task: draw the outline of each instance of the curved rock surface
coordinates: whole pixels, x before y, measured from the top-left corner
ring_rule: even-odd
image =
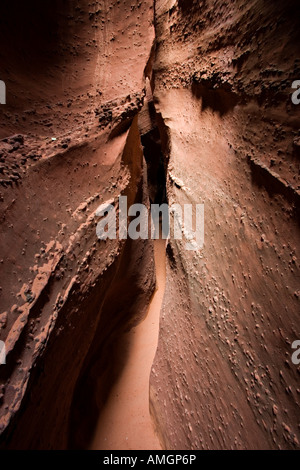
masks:
[[[205,240],[203,249],[195,252],[185,250],[183,242],[171,239],[168,248],[167,285],[161,321],[159,344],[151,379],[151,403],[165,446],[172,449],[206,449],[299,448],[300,401],[299,368],[291,362],[292,342],[300,337],[299,310],[299,162],[294,142],[299,137],[300,111],[291,101],[291,85],[300,72],[296,48],[299,41],[299,20],[296,14],[296,2],[232,1],[174,1],[156,0],[156,26],[157,52],[154,65],[156,110],[162,117],[161,133],[165,136],[166,145],[164,151],[167,162],[167,186],[169,203],[205,203]]]
[[[142,202],[146,196],[143,156],[136,114],[142,105],[145,92],[144,70],[150,55],[154,37],[152,2],[74,2],[31,1],[21,6],[14,1],[1,3],[0,22],[1,63],[5,65],[1,78],[7,85],[7,105],[1,108],[1,172],[0,176],[1,216],[1,339],[6,342],[7,364],[0,369],[0,419],[2,448],[64,448],[74,441],[83,446],[89,438],[70,437],[70,422],[77,421],[71,412],[73,399],[80,402],[89,416],[93,415],[93,397],[84,403],[81,392],[75,392],[92,368],[94,354],[101,352],[100,364],[103,401],[113,377],[109,374],[115,338],[121,330],[136,322],[145,314],[155,283],[152,245],[145,241],[132,242],[115,240],[99,241],[96,235],[96,211],[101,202],[113,199],[116,205],[120,194],[127,195],[129,203]]]

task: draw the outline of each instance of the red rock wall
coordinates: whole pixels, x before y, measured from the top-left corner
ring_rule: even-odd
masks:
[[[153,247],[147,242],[97,241],[95,212],[100,203],[126,193],[131,202],[146,202],[156,190],[149,154],[160,146],[165,155],[168,203],[205,203],[205,245],[199,252],[186,251],[184,243],[171,238],[168,248],[167,285],[161,317],[160,338],[150,384],[150,407],[166,449],[299,448],[299,367],[291,363],[291,343],[299,337],[299,108],[291,103],[291,83],[300,78],[298,48],[300,32],[296,1],[156,0],[154,21],[156,42],[154,55],[153,1],[106,2],[31,0],[22,4],[13,0],[0,4],[0,77],[7,85],[7,105],[0,107],[0,268],[1,272],[0,311],[0,339],[6,342],[8,363],[0,368],[0,448],[87,448],[95,421],[118,371],[118,340],[120,332],[144,316],[154,285]],[[148,173],[145,168],[140,137],[149,138]],[[154,100],[145,79],[145,74],[150,79]],[[150,101],[151,113],[144,112]],[[151,181],[148,189],[146,173]]]
[[[114,345],[119,332],[144,316],[155,284],[152,245],[145,241],[138,243],[133,251],[130,241],[98,241],[96,234],[97,219],[95,212],[100,203],[113,198],[116,204],[119,194],[126,194],[131,202],[142,202],[146,196],[144,163],[136,114],[141,107],[145,91],[144,73],[150,54],[154,36],[152,2],[74,2],[32,1],[22,5],[18,2],[2,2],[0,9],[1,78],[7,85],[7,105],[0,107],[1,134],[0,149],[1,248],[0,338],[6,343],[7,363],[0,370],[0,415],[1,447],[6,448],[62,448],[87,445],[92,429],[93,419],[113,380],[114,360]],[[90,380],[96,353],[101,377],[86,392],[86,381]],[[80,407],[78,420],[72,400]],[[95,402],[95,385],[100,403]]]
[[[157,0],[155,17],[157,46],[154,66],[156,111],[162,114],[164,124],[160,131],[169,140],[165,152],[168,163],[167,184],[169,203],[205,203],[205,241],[203,249],[198,252],[186,251],[182,242],[171,239],[168,249],[167,285],[161,322],[159,344],[151,378],[151,407],[166,447],[170,449],[206,449],[299,448],[299,367],[291,362],[293,340],[300,339],[299,316],[299,163],[298,147],[300,108],[291,103],[291,83],[300,77],[298,50],[299,38],[299,20],[296,12],[297,2],[233,1],[171,1]]]

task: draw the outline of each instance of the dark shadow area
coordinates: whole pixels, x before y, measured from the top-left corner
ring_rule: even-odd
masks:
[[[40,75],[50,59],[55,63],[60,63],[64,59],[63,55],[68,45],[74,44],[74,35],[80,27],[80,22],[76,23],[73,19],[73,14],[80,15],[80,8],[74,6],[70,0],[62,2],[58,0],[29,0],[25,2],[21,2],[17,0],[2,0],[0,7],[0,48],[1,72],[3,72],[9,65],[13,66],[15,72],[23,73],[27,74],[33,72]]]
[[[291,186],[283,180],[278,178],[265,166],[260,164],[253,159],[248,158],[248,162],[250,166],[252,183],[261,188],[264,187],[270,197],[275,197],[276,195],[280,195],[284,197],[291,205],[294,213],[300,223],[300,193]]]
[[[178,0],[178,6],[180,10],[184,13],[186,13],[188,12],[194,7],[198,9],[201,8],[205,8],[206,6],[206,0]]]
[[[167,203],[166,178],[166,164],[164,156],[162,139],[158,121],[159,116],[157,115],[153,101],[150,101],[148,105],[149,109],[149,114],[153,127],[149,132],[141,136],[141,140],[143,147],[143,151],[147,166],[147,176],[148,188],[150,204],[162,204]]]
[[[157,127],[141,138],[144,149],[144,154],[147,165],[147,171],[149,194],[150,204],[160,204],[167,203],[166,184],[166,180],[164,162],[163,153],[162,155],[160,136],[158,128]]]
[[[210,82],[204,81],[200,83],[193,80],[192,87],[192,93],[197,99],[202,100],[201,108],[203,112],[207,109],[211,109],[212,111],[217,113],[221,116],[225,115],[231,111],[238,103],[239,99],[237,95],[231,91],[216,87]]]

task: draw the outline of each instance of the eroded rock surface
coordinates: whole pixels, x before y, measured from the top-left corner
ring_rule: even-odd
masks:
[[[169,203],[205,203],[205,241],[203,249],[195,252],[185,250],[184,243],[171,239],[168,248],[167,285],[161,321],[159,344],[151,378],[151,399],[152,409],[166,447],[171,449],[254,448],[299,448],[299,392],[299,367],[291,362],[292,342],[299,337],[299,163],[294,144],[299,135],[300,111],[291,101],[291,85],[300,72],[297,51],[299,40],[299,23],[296,13],[296,2],[228,1],[171,1],[157,0],[155,13],[157,46],[154,67],[155,84],[154,103],[163,120],[161,131],[168,142],[164,150],[167,162],[167,188]]]
[[[111,372],[114,355],[114,344],[119,332],[140,320],[146,311],[155,283],[152,244],[147,241],[136,242],[115,240],[101,241],[96,237],[97,207],[106,201],[113,200],[117,211],[119,194],[128,195],[128,204],[144,201],[147,197],[146,175],[137,117],[143,104],[145,89],[144,71],[150,55],[154,37],[152,2],[125,2],[36,2],[6,2],[0,6],[0,32],[2,75],[7,87],[7,106],[1,106],[0,179],[1,213],[1,323],[0,338],[6,342],[7,364],[0,369],[0,411],[1,445],[5,448],[65,448],[69,445],[85,446],[92,431],[84,424],[70,430],[70,423],[76,423],[77,416],[72,411],[72,400],[81,407],[80,414],[92,419],[105,396],[114,377]],[[82,391],[92,371],[94,356],[99,351],[98,403],[94,401],[92,387],[87,402]],[[83,429],[88,434],[78,436]]]
[[[151,240],[98,240],[96,236],[97,208],[102,204],[113,203],[118,211],[118,195],[127,195],[129,205],[136,202],[205,204],[205,241],[202,250],[186,251],[185,242],[171,238],[167,246],[167,273],[157,352],[150,380],[150,407],[162,443],[167,449],[300,448],[299,367],[291,362],[293,340],[299,339],[299,108],[291,102],[291,84],[300,77],[297,1],[163,0],[75,1],[9,1],[0,4],[0,45],[1,75],[7,86],[7,105],[0,107],[0,260],[1,280],[0,303],[0,340],[6,341],[7,363],[0,367],[0,447],[13,449],[88,448],[100,412],[121,369],[119,353],[122,333],[143,319],[156,284]]]

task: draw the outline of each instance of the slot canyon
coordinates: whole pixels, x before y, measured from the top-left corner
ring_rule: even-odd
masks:
[[[300,355],[293,347],[296,341],[300,350],[299,220],[300,106],[300,25],[298,0],[27,0],[0,0],[0,77],[6,94],[0,105],[0,338],[5,358],[0,365],[0,450],[155,449],[159,450],[300,449]],[[100,219],[98,209],[109,203],[120,214],[119,196],[126,196],[128,207],[142,203],[150,214],[151,205],[204,205],[204,244],[189,250],[184,237],[166,236],[162,222],[158,236],[99,238],[95,230]],[[134,218],[128,213],[126,224]]]

